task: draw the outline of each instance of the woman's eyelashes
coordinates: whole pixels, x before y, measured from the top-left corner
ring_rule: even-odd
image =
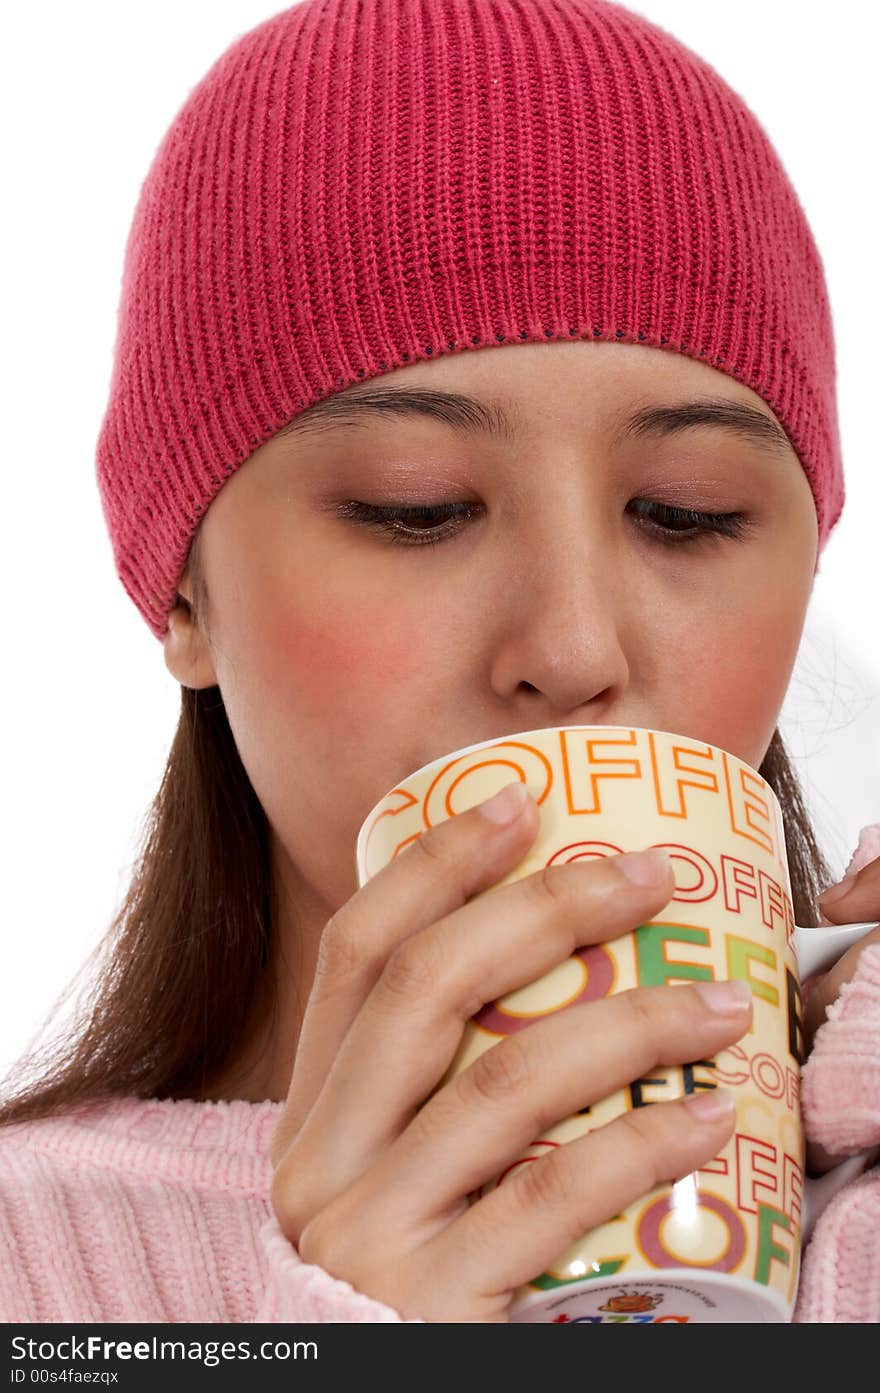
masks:
[[[649,500],[636,499],[634,503],[637,518],[648,525],[643,529],[652,534],[662,543],[674,546],[701,540],[712,540],[717,537],[736,540],[746,536],[751,530],[751,519],[744,512],[714,513],[669,505]]]
[[[482,511],[481,503],[465,502],[410,506],[374,505],[356,500],[349,500],[334,510],[339,517],[384,533],[384,540],[400,545],[436,545],[459,533],[470,519]],[[700,541],[713,541],[718,538],[739,539],[750,531],[749,517],[743,512],[712,513],[669,505],[650,500],[637,499],[629,506],[634,508],[639,530],[666,546],[678,547]]]

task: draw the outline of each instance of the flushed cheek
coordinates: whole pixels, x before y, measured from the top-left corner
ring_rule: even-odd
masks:
[[[313,609],[307,618],[286,614],[266,637],[263,663],[264,679],[271,690],[279,694],[293,721],[305,722],[314,738],[323,729],[344,727],[355,737],[375,733],[376,724],[400,715],[403,699],[420,672],[422,644],[415,618],[410,626],[403,612],[393,616],[382,613],[322,605],[317,620]]]
[[[274,618],[262,611],[259,637],[237,651],[236,669],[247,675],[246,690],[238,688],[230,719],[247,772],[269,820],[293,862],[326,899],[345,885],[350,893],[352,849],[361,821],[393,782],[395,762],[403,753],[407,766],[418,767],[424,745],[413,688],[421,675],[417,634],[376,614],[356,614],[322,605],[312,607],[308,617],[298,616],[289,605]]]
[[[671,676],[681,684],[681,705],[693,729],[699,729],[703,737],[751,763],[759,765],[775,727],[789,681],[800,636],[800,624],[795,616],[763,611],[735,618],[729,616],[702,629],[699,640],[693,639],[681,650]]]

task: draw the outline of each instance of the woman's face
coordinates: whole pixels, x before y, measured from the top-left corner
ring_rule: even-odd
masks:
[[[797,652],[816,562],[817,524],[811,489],[791,445],[773,438],[774,415],[755,393],[707,365],[665,350],[581,341],[506,346],[416,363],[338,393],[328,417],[307,413],[257,450],[226,483],[203,519],[199,551],[209,598],[209,634],[194,629],[185,607],[176,608],[164,650],[175,678],[192,688],[219,684],[240,756],[272,829],[273,865],[296,903],[325,919],[355,891],[354,849],[358,828],[372,806],[404,775],[454,749],[525,729],[579,722],[664,728],[721,746],[757,768],[771,739]],[[473,410],[457,425],[410,411],[337,414],[343,402],[402,389],[466,394],[507,414],[505,430],[480,430]],[[669,431],[626,426],[632,413],[710,398],[753,408],[768,422],[764,438],[743,438],[716,423]],[[342,515],[351,500],[378,507],[430,507],[438,511],[410,521],[410,538]],[[742,536],[687,536],[688,520],[655,505],[742,516]]]

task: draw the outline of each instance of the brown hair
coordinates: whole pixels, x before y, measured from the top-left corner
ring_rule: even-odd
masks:
[[[267,819],[240,760],[218,686],[200,692],[181,686],[181,714],[157,796],[149,811],[130,888],[106,935],[49,1014],[44,1030],[72,993],[80,976],[93,970],[79,1004],[74,1029],[41,1050],[33,1042],[7,1077],[0,1126],[54,1115],[109,1096],[203,1099],[242,1049],[250,1021],[267,1016],[273,1032],[275,994],[270,949],[273,916]],[[817,894],[834,879],[815,838],[796,775],[777,728],[759,770],[778,797],[783,813],[795,919],[803,927],[817,924]],[[192,584],[194,620],[208,630],[208,598],[199,563],[197,532],[185,572]]]

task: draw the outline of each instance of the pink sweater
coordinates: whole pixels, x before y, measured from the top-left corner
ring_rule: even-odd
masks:
[[[278,1226],[271,1207],[270,1137],[284,1107],[280,1102],[202,1102],[127,1098],[93,1106],[84,1114],[0,1129],[0,1322],[206,1322],[398,1322],[401,1315],[316,1266],[303,1263]],[[864,949],[855,979],[845,987],[819,1032],[803,1078],[803,1108],[808,1135],[835,1151],[853,1152],[880,1143],[880,945]],[[833,1197],[805,1247],[795,1320],[803,1322],[880,1322],[880,1167],[874,1166]],[[864,830],[849,869],[858,869],[880,852],[880,823]]]

